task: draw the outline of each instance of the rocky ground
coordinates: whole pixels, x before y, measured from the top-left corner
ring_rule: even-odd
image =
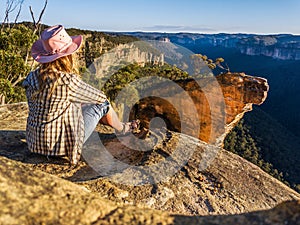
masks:
[[[46,157],[30,153],[27,149],[25,138],[25,128],[27,109],[26,103],[0,107],[0,166],[1,170],[0,223],[6,224],[125,224],[297,224],[300,220],[300,195],[274,178],[270,176],[254,165],[238,156],[189,136],[165,130],[154,130],[146,135],[140,135],[141,140],[131,136],[117,139],[115,135],[110,133],[102,134],[94,133],[84,150],[83,159],[76,168],[71,168],[65,158]],[[127,146],[132,142],[136,150]],[[139,147],[148,151],[138,151]]]

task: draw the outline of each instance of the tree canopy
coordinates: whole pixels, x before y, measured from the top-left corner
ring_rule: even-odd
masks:
[[[30,47],[37,38],[37,36],[33,34],[33,31],[27,27],[21,24],[18,25],[13,27],[14,28],[4,27],[0,34],[0,65],[1,63],[0,72],[0,99],[2,104],[7,103],[18,101],[21,101],[25,99],[24,90],[20,87],[20,83],[28,73],[30,71],[31,67],[28,60],[29,51]]]

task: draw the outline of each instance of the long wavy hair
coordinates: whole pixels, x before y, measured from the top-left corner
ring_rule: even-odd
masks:
[[[78,74],[77,59],[77,58],[72,55],[68,55],[57,59],[53,61],[48,63],[44,63],[40,64],[39,69],[39,73],[38,80],[40,88],[40,90],[43,90],[46,86],[47,84],[51,84],[52,88],[51,86],[50,97],[57,86],[57,82],[59,78],[61,73],[71,73]]]

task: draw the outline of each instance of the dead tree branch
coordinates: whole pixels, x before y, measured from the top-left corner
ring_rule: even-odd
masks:
[[[10,23],[9,17],[12,12],[16,10],[17,7],[19,7],[17,14],[15,18],[13,26],[15,25],[20,14],[21,10],[24,0],[7,0],[6,3],[6,7],[4,15],[4,17],[3,21],[1,25],[1,33],[6,25],[10,29]]]
[[[45,0],[44,6],[41,12],[37,21],[36,22],[35,17],[31,6],[29,6],[30,13],[33,21],[34,29],[32,35],[34,36],[40,29],[41,24],[41,20],[46,8],[48,1],[49,0]],[[25,63],[27,64],[29,57],[29,55],[30,49],[27,49],[26,57],[25,59]],[[31,65],[31,70],[33,67],[33,62]]]
[[[31,6],[29,6],[29,8],[33,22],[34,28],[33,35],[35,35],[38,30],[39,32],[42,17],[45,11],[47,4],[47,2],[49,1],[45,0],[45,3],[43,8],[41,12],[37,21],[36,22],[35,17]]]
[[[22,6],[22,4],[20,4],[19,7],[19,9],[15,18],[12,28],[14,28],[15,24],[16,24],[21,12]]]

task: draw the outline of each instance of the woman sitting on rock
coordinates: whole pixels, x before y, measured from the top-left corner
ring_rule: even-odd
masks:
[[[43,31],[39,40],[34,43],[31,50],[32,57],[41,64],[37,69],[29,73],[23,84],[26,89],[26,94],[29,107],[29,115],[27,120],[26,137],[29,150],[33,152],[51,156],[60,156],[67,155],[72,165],[75,165],[79,161],[83,144],[88,138],[94,130],[99,121],[114,128],[115,130],[124,134],[130,132],[138,126],[138,121],[134,121],[127,123],[120,122],[114,110],[111,106],[104,93],[83,82],[76,73],[72,54],[78,50],[82,42],[82,36],[69,36],[62,25],[58,25],[49,28]]]

